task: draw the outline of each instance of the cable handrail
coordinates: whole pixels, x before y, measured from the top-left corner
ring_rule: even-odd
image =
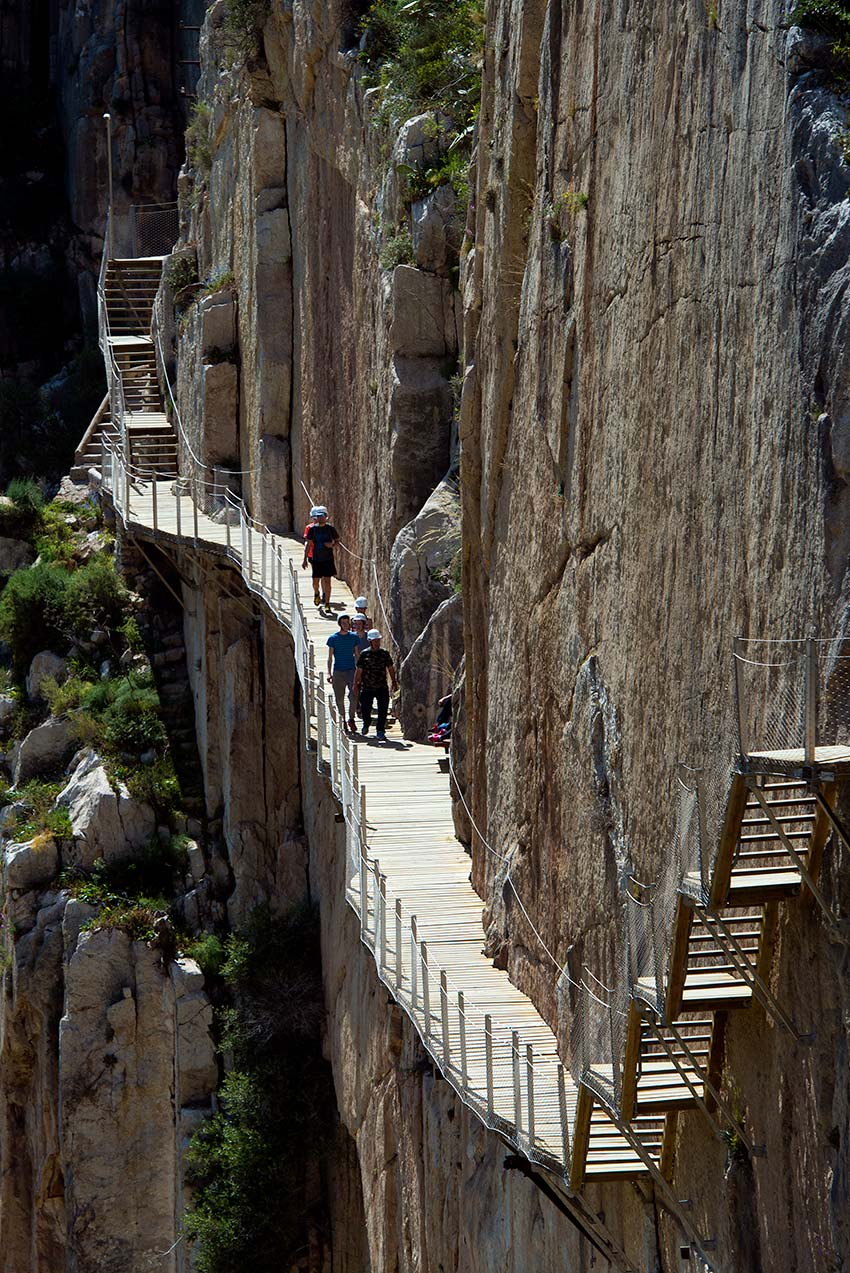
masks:
[[[227,522],[225,552],[238,564],[248,589],[260,596],[292,635],[303,706],[304,746],[313,751],[342,806],[346,833],[346,899],[360,919],[361,939],[374,957],[378,975],[404,1007],[424,1045],[456,1092],[486,1125],[496,1129],[530,1160],[562,1173],[568,1185],[580,1087],[584,1085],[610,1114],[636,1156],[676,1208],[676,1198],[659,1174],[655,1158],[621,1119],[616,1104],[621,1080],[620,1058],[615,1049],[576,1070],[574,1054],[569,1070],[559,1058],[556,1039],[541,1017],[537,1026],[507,1020],[465,992],[457,976],[439,962],[430,946],[446,943],[438,931],[431,940],[427,916],[420,923],[400,895],[392,896],[377,853],[370,849],[365,788],[357,773],[356,749],[342,727],[333,697],[328,693],[307,628],[294,558],[284,550],[282,540],[248,513],[242,498],[226,487],[224,503],[238,513],[238,525]],[[120,447],[103,438],[102,480],[124,525],[134,524],[133,500],[143,495],[152,499],[155,530],[158,499],[173,499],[177,537],[193,543],[210,543],[199,534],[199,511],[190,479],[169,475],[164,484],[127,465]],[[610,989],[584,964],[577,980],[554,957],[540,937],[544,949],[577,996],[577,1013],[600,1010],[611,1049],[621,1037],[625,1016],[616,988]],[[583,1043],[599,1038],[599,1022],[581,1025]],[[508,882],[530,926],[537,931],[508,872]],[[696,1246],[702,1241],[678,1211],[680,1222]]]

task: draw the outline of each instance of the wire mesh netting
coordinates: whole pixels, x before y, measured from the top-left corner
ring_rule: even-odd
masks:
[[[735,641],[734,659],[739,745],[742,755],[750,756],[802,748],[805,740],[806,670],[806,642],[739,639]]]
[[[129,215],[132,256],[138,258],[165,256],[171,253],[179,236],[179,221],[178,206],[176,202],[165,204],[139,204],[131,206]]]

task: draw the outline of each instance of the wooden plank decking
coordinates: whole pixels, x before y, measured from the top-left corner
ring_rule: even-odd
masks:
[[[363,940],[374,953],[379,973],[406,1009],[445,1076],[486,1122],[508,1132],[525,1152],[565,1172],[563,1112],[571,1135],[579,1094],[568,1073],[559,1087],[559,1059],[555,1037],[532,1003],[483,952],[482,901],[470,883],[471,860],[455,837],[448,776],[440,770],[438,749],[405,740],[395,724],[385,744],[359,735],[356,741],[359,778],[365,790],[369,876],[376,863],[386,880],[387,903],[383,942],[377,936],[374,881],[368,882]],[[303,547],[299,541],[227,525],[201,512],[174,481],[130,484],[125,521],[130,533],[159,541],[196,543],[213,554],[228,553],[253,591],[260,591],[279,619],[290,626],[288,561],[295,563],[298,592],[318,672],[325,672],[327,636],[336,630],[336,620],[314,607],[311,575],[300,569]],[[359,872],[349,868],[347,894],[353,908],[363,915]],[[427,944],[427,969],[410,939],[411,917],[415,917],[418,940]],[[338,579],[333,590],[334,603],[354,606],[350,590]],[[492,1074],[488,1092],[485,1016],[489,1017],[492,1042]],[[281,572],[272,553],[281,548],[287,572],[280,590]],[[427,972],[427,1011],[422,983]],[[633,1171],[644,1170],[634,1155]],[[118,489],[118,504],[124,504],[125,493]]]

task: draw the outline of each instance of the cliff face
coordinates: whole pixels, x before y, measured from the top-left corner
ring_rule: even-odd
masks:
[[[180,347],[181,409],[187,434],[206,463],[246,470],[242,486],[255,515],[274,527],[304,526],[311,502],[323,500],[351,553],[342,552],[347,579],[368,591],[377,615],[372,561],[382,579],[394,578],[383,600],[404,655],[451,586],[441,581],[441,562],[412,522],[452,464],[452,377],[459,356],[459,303],[450,279],[447,243],[453,232],[450,211],[441,216],[434,199],[419,204],[425,229],[416,240],[413,264],[381,265],[381,248],[408,216],[396,164],[423,164],[428,144],[423,124],[403,130],[390,159],[386,151],[393,142],[370,125],[345,6],[338,4],[275,8],[261,38],[264,57],[245,67],[223,68],[223,4],[212,5],[201,42],[203,66],[200,90],[210,107],[207,162],[196,160],[182,180],[184,208],[194,205],[186,232],[197,252],[198,274],[213,294],[200,299]],[[236,329],[216,354],[215,317],[225,317],[214,288],[227,278]],[[404,585],[404,561],[412,555],[431,599],[423,610],[421,590]],[[437,522],[454,552],[457,515],[435,510],[429,529]],[[407,533],[389,569],[394,540],[406,526]]]
[[[811,41],[784,26],[785,5],[721,6],[716,24],[697,3],[634,11],[603,3],[582,6],[490,5],[479,149],[475,250],[467,266],[466,345],[470,362],[461,424],[468,783],[476,817],[498,851],[511,854],[511,875],[548,947],[563,961],[569,946],[604,978],[614,976],[618,862],[629,855],[640,879],[653,879],[673,839],[675,762],[709,766],[734,760],[731,638],[845,630],[847,497],[841,445],[847,408],[846,172],[833,139],[844,117]],[[802,1021],[823,1012],[824,1034],[804,1062],[788,1036],[762,1023],[731,1022],[727,1078],[767,1140],[769,1155],[745,1186],[758,1219],[735,1268],[782,1267],[792,1244],[796,1268],[820,1268],[825,1251],[846,1249],[831,1183],[841,1171],[829,1130],[835,1116],[831,1082],[819,1087],[815,1073],[835,1075],[845,1043],[840,955],[797,909],[783,919],[777,986]],[[473,843],[474,878],[491,903],[491,944],[567,1039],[567,1021],[557,1017],[555,969],[479,843]],[[709,1232],[725,1232],[734,1180],[694,1119],[679,1157]],[[791,952],[805,952],[819,1001],[814,1005]],[[787,1219],[801,1193],[814,1200],[805,1225]]]
[[[186,1136],[209,1109],[209,1098],[218,1076],[210,1030],[212,1012],[197,965],[183,960],[164,970],[158,952],[118,931],[80,932],[95,910],[61,892],[13,888],[4,882],[5,923],[14,927],[11,965],[0,1010],[0,1102],[3,1152],[0,1227],[1,1268],[10,1271],[58,1268],[142,1270],[154,1257],[174,1273],[185,1267],[183,1249],[174,1243],[184,1206],[183,1151]]]
[[[217,0],[201,32],[201,78],[188,164],[180,177],[182,239],[156,309],[177,386],[185,472],[200,458],[272,528],[301,529],[312,500],[325,501],[346,545],[339,565],[399,649],[405,728],[420,731],[466,657],[460,746],[466,796],[530,912],[535,935],[472,829],[472,877],[487,906],[487,945],[550,1021],[569,1054],[569,1022],[556,990],[557,967],[571,948],[605,979],[614,975],[622,862],[653,880],[672,840],[674,763],[711,766],[734,759],[731,637],[845,630],[848,615],[847,178],[835,135],[846,127],[820,42],[786,29],[781,0],[753,0],[744,15],[702,4],[642,6],[496,0],[486,6],[485,60],[468,241],[463,245],[447,187],[410,205],[403,175],[427,165],[434,121],[415,118],[393,133],[378,122],[353,48],[360,5],[311,1],[274,5],[252,52],[234,57]],[[296,1186],[322,1219],[309,1229],[309,1271],[583,1269],[591,1258],[572,1227],[523,1176],[505,1169],[503,1142],[479,1126],[430,1066],[413,1029],[384,991],[344,898],[344,843],[329,786],[302,757],[300,705],[288,636],[262,614],[231,568],[183,551],[175,558],[208,838],[177,905],[189,929],[240,927],[259,903],[278,913],[304,900],[320,903],[326,1057],[333,1073],[332,1155],[305,1148]],[[60,890],[6,883],[15,936],[0,1023],[4,1169],[0,1221],[5,1269],[185,1267],[179,1236],[185,1135],[207,1112],[216,1070],[199,974],[116,932],[81,932],[81,906]],[[813,1273],[850,1258],[846,1217],[848,996],[843,946],[829,942],[814,908],[793,903],[781,914],[772,985],[801,1029],[818,1029],[805,1049],[755,1007],[727,1023],[724,1089],[769,1155],[747,1164],[693,1113],[681,1120],[675,1187],[736,1273],[791,1267]],[[178,162],[174,16],[134,7],[59,8],[55,67],[70,67],[60,95],[85,301],[102,214],[104,104],[115,113],[119,203],[168,195]],[[676,1233],[643,1190],[616,1184],[588,1189],[589,1201],[640,1267],[676,1268]],[[0,49],[12,59],[31,37],[21,11],[0,7]],[[847,911],[846,853],[832,849],[825,873],[829,898]],[[389,250],[401,227],[413,231],[406,260]],[[199,284],[179,288],[181,259],[194,264]],[[462,515],[462,599],[453,589]],[[455,419],[456,371],[464,370],[460,422]]]

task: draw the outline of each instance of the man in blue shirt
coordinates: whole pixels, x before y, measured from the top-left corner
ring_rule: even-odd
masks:
[[[349,713],[347,720],[347,727],[350,732],[356,732],[356,724],[354,716],[355,704],[353,693],[357,656],[367,643],[351,631],[351,622],[348,614],[340,614],[337,620],[339,630],[327,639],[328,653],[328,682],[332,685],[340,719],[345,725],[345,690],[348,689]]]

